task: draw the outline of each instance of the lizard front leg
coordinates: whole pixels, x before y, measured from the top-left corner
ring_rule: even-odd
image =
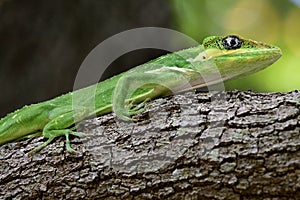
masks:
[[[130,109],[127,105],[129,101],[139,102],[159,96],[161,96],[172,93],[172,91],[176,91],[175,87],[181,86],[185,84],[189,84],[193,77],[199,76],[199,73],[193,70],[175,67],[162,67],[160,68],[140,73],[132,73],[126,74],[120,78],[115,88],[112,99],[112,104],[113,110],[117,117],[123,120],[127,121],[131,121],[133,119],[129,116],[140,112],[139,109]]]

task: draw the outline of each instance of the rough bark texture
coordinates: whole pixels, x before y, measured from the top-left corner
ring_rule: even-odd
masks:
[[[126,123],[115,120],[114,115],[110,114],[101,117],[89,119],[80,125],[80,129],[86,133],[90,133],[91,137],[79,138],[72,138],[72,145],[79,153],[73,155],[65,152],[64,138],[60,138],[32,157],[26,155],[26,152],[45,141],[41,138],[29,139],[0,146],[0,191],[1,199],[133,199],[269,199],[277,198],[284,199],[300,199],[300,93],[296,91],[284,94],[278,93],[258,94],[260,93],[232,91],[234,92],[190,93],[158,99],[147,104],[147,111],[137,116],[138,121],[133,123]]]

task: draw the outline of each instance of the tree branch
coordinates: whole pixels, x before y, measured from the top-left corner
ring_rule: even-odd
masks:
[[[91,136],[83,138],[72,138],[72,147],[79,152],[73,155],[65,151],[64,138],[60,138],[32,157],[25,154],[43,142],[42,138],[29,139],[0,146],[0,196],[5,199],[51,199],[56,198],[79,199],[199,199],[203,198],[220,199],[259,199],[276,197],[281,199],[300,198],[300,119],[300,93],[296,91],[289,93],[260,93],[232,91],[232,92],[196,93],[190,92],[172,97],[161,98],[148,103],[146,112],[136,116],[137,122],[128,123],[115,120],[114,115],[110,114],[96,118],[89,119],[79,125],[79,129]]]

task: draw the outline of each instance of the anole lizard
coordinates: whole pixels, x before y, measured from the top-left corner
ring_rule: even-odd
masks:
[[[277,47],[247,39],[235,35],[223,36],[211,36],[204,39],[202,45],[164,55],[153,60],[96,84],[95,99],[95,110],[90,110],[85,107],[84,100],[79,110],[74,116],[72,104],[72,98],[75,93],[84,91],[86,88],[81,89],[72,93],[68,93],[50,100],[43,102],[26,106],[9,114],[0,120],[0,145],[28,136],[34,136],[40,132],[47,141],[30,152],[36,152],[40,150],[50,143],[55,138],[61,136],[66,136],[66,149],[70,152],[76,152],[70,147],[69,135],[82,136],[86,134],[74,131],[72,126],[83,119],[92,115],[103,115],[113,111],[117,117],[123,120],[131,120],[131,115],[140,112],[140,106],[130,108],[129,103],[141,103],[146,100],[168,95],[173,91],[182,91],[192,88],[197,88],[217,83],[223,81],[251,74],[267,67],[273,63],[281,57],[281,50]]]

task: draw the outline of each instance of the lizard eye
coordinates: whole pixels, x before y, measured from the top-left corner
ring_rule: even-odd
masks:
[[[225,37],[222,41],[222,43],[225,49],[227,50],[231,50],[240,48],[242,45],[242,41],[236,36],[227,36],[229,37]]]

